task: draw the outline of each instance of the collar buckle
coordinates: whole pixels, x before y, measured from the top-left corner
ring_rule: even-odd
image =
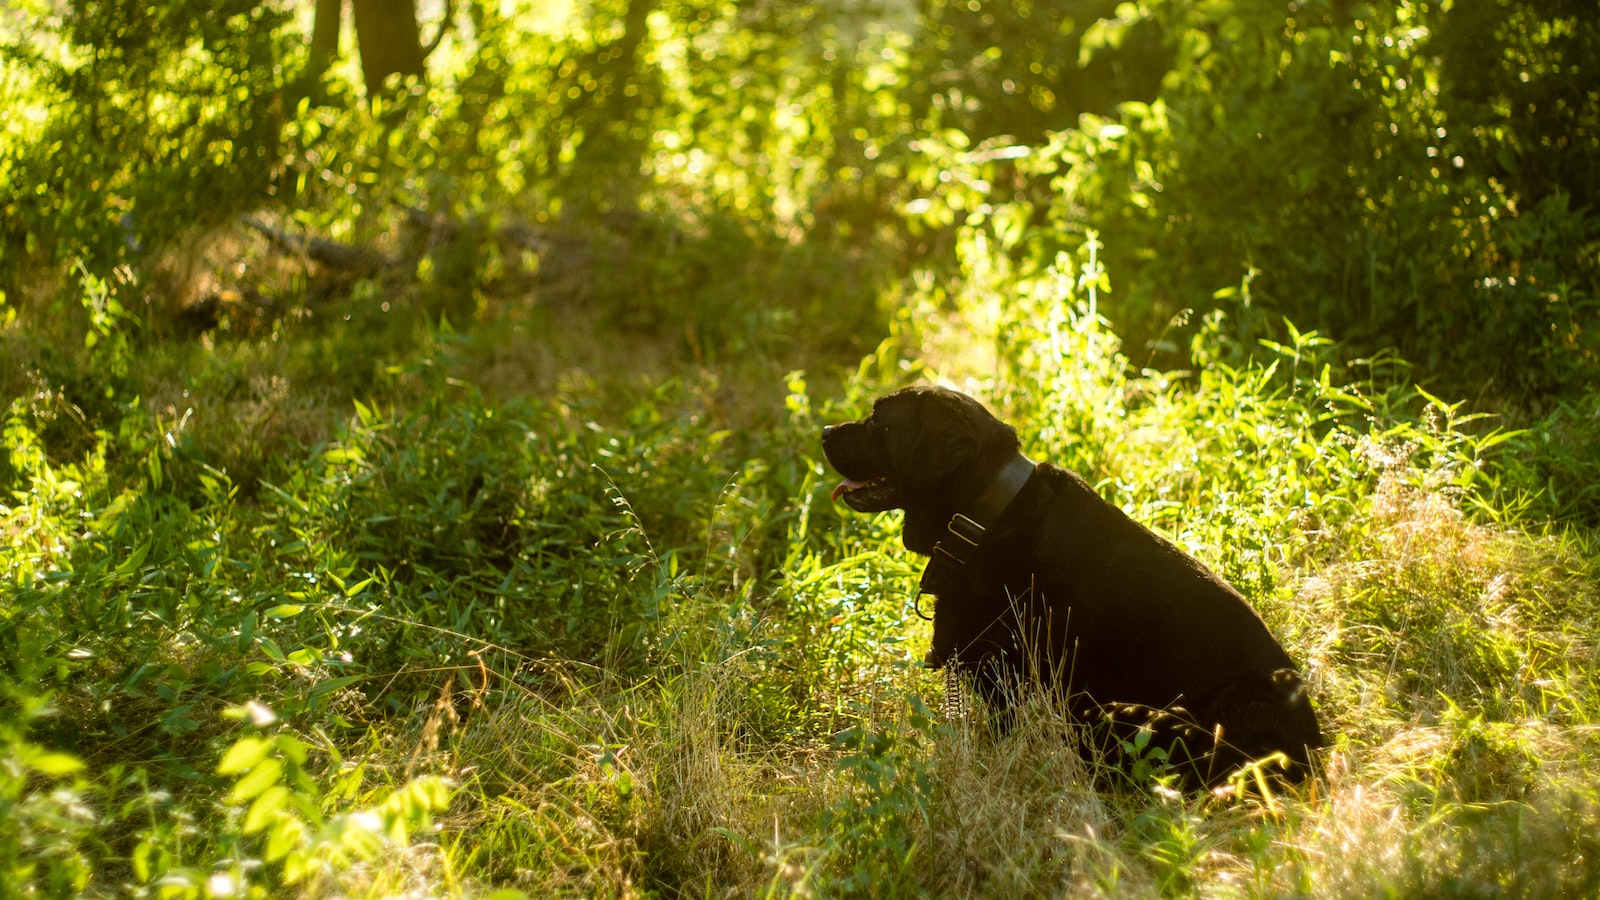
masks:
[[[948,534],[952,539],[939,540],[934,547],[934,555],[947,558],[958,565],[965,565],[979,546],[988,528],[959,511],[951,519],[947,525]]]
[[[974,548],[978,546],[987,530],[985,526],[964,514],[958,512],[954,514],[947,526],[948,532]]]

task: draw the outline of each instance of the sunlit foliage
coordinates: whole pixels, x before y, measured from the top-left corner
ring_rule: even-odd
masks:
[[[438,896],[1593,895],[1600,886],[1600,749],[1596,745],[1600,493],[1599,18],[1570,0],[1247,3],[1083,0],[634,0],[421,4],[444,36],[423,77],[365,91],[351,29],[331,66],[309,59],[310,2],[25,2],[0,12],[0,881],[32,896]],[[1005,739],[988,733],[980,709],[949,719],[919,659],[929,634],[912,601],[919,563],[899,548],[897,519],[836,513],[815,436],[889,387],[940,379],[978,394],[1018,425],[1028,452],[1060,462],[1241,587],[1307,672],[1333,743],[1319,782],[1293,794],[1241,774],[1242,795],[1183,797],[1146,758],[1137,790],[1103,792],[1054,711],[1035,707]]]

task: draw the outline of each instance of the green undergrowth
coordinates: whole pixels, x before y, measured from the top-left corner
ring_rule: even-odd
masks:
[[[5,881],[37,896],[380,896],[407,893],[485,896],[1332,895],[1583,895],[1600,888],[1596,660],[1600,558],[1587,512],[1594,483],[1550,473],[1594,466],[1569,449],[1585,421],[1575,407],[1514,430],[1408,386],[1400,363],[1341,359],[1332,341],[1288,327],[1256,363],[1234,355],[1221,314],[1201,324],[1191,372],[1136,370],[1094,308],[1105,282],[1090,245],[1034,280],[972,266],[948,294],[910,296],[890,338],[835,390],[795,372],[772,387],[774,405],[739,414],[713,376],[671,382],[602,404],[579,383],[543,398],[489,395],[471,383],[475,334],[426,339],[455,353],[393,373],[385,399],[351,400],[329,424],[277,436],[291,451],[260,456],[253,486],[231,476],[239,441],[136,400],[139,366],[110,387],[97,428],[71,442],[51,430],[53,397],[16,395],[7,411],[1,645],[6,673],[0,775]],[[978,708],[948,719],[940,681],[917,666],[929,635],[912,602],[919,565],[899,547],[897,517],[841,515],[816,440],[822,424],[858,415],[879,391],[932,378],[981,395],[1020,429],[1027,452],[1080,470],[1103,494],[1238,584],[1307,673],[1330,744],[1323,778],[1301,790],[1195,797],[1172,793],[1151,757],[1129,789],[1105,790],[1070,746],[1071,723],[1036,705],[1004,739],[990,735]],[[204,411],[217,370],[187,375]]]
[[[363,94],[358,39],[319,61],[309,4],[50,4],[25,1],[0,16],[0,223],[0,897],[688,896],[1590,896],[1599,894],[1600,366],[1596,288],[1594,22],[1570,2],[1236,4],[1071,2],[425,4],[428,76]],[[1068,747],[1072,724],[1036,704],[998,740],[975,708],[947,717],[941,680],[918,667],[929,638],[896,516],[845,515],[831,503],[818,431],[914,381],[940,381],[975,393],[1018,427],[1028,454],[1079,470],[1105,496],[1238,584],[1306,672],[1330,743],[1321,780],[1288,795],[1244,777],[1222,797],[1172,794],[1152,753],[1117,790]]]

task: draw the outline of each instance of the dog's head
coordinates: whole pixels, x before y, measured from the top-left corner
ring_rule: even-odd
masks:
[[[826,427],[823,431],[823,449],[828,462],[845,478],[832,494],[860,513],[904,508],[909,514],[923,508],[936,513],[968,501],[1019,448],[1016,433],[975,400],[954,390],[920,386],[900,390],[876,400],[872,414],[865,419]]]

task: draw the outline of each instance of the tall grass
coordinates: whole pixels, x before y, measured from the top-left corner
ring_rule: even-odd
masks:
[[[427,339],[447,352],[398,374],[405,387],[350,406],[314,443],[281,435],[295,455],[258,457],[262,479],[247,492],[228,473],[232,431],[121,399],[85,451],[64,459],[38,398],[13,400],[7,419],[3,638],[8,671],[0,793],[9,820],[0,854],[12,880],[39,895],[484,896],[1586,895],[1600,888],[1596,664],[1600,555],[1582,517],[1535,518],[1552,503],[1528,448],[1546,426],[1512,432],[1405,385],[1404,368],[1341,359],[1331,341],[1288,327],[1259,363],[1233,353],[1225,317],[1203,322],[1189,373],[1138,370],[1095,310],[1105,279],[1090,255],[1023,278],[969,243],[966,280],[947,293],[909,296],[891,337],[852,374],[774,377],[777,403],[734,404],[714,381],[673,383],[602,401],[579,381],[545,399],[491,398],[464,381],[493,342],[481,334]],[[975,697],[953,718],[942,708],[943,681],[917,666],[930,633],[911,607],[920,562],[900,549],[898,515],[848,516],[831,505],[816,436],[822,423],[857,416],[874,394],[919,378],[942,380],[979,394],[1019,428],[1028,453],[1078,469],[1107,497],[1238,584],[1307,673],[1331,744],[1321,778],[1300,789],[1183,796],[1152,772],[1130,787],[1106,789],[1057,710],[1031,702],[1010,734],[995,738]]]
[[[502,795],[479,786],[469,794],[524,863],[510,880],[530,893],[816,896],[1249,895],[1580,895],[1598,886],[1594,734],[1595,552],[1584,532],[1491,516],[1508,490],[1498,464],[1515,439],[1414,390],[1356,379],[1318,335],[1290,333],[1273,365],[1231,365],[1196,348],[1209,365],[1194,373],[1131,373],[1110,332],[1077,299],[1076,277],[1064,270],[1004,301],[977,284],[951,305],[931,304],[857,375],[853,396],[835,410],[796,392],[789,423],[772,444],[806,461],[786,503],[747,512],[783,522],[781,577],[750,593],[719,577],[687,582],[648,684],[604,676],[554,697],[508,697],[503,707],[523,723],[500,734],[492,760],[537,742],[554,768]],[[1162,530],[1242,587],[1310,675],[1332,746],[1323,777],[1295,794],[1183,797],[1160,784],[1108,794],[1066,739],[1074,725],[1037,703],[1006,738],[991,736],[978,709],[950,721],[934,710],[942,685],[913,665],[928,633],[907,610],[917,567],[896,545],[896,516],[841,517],[825,505],[813,429],[906,377],[940,377],[983,394],[1020,425],[1029,451],[1075,465],[1132,514]],[[986,370],[902,368],[956,320],[992,322],[997,352]],[[708,558],[736,550],[713,539]]]

